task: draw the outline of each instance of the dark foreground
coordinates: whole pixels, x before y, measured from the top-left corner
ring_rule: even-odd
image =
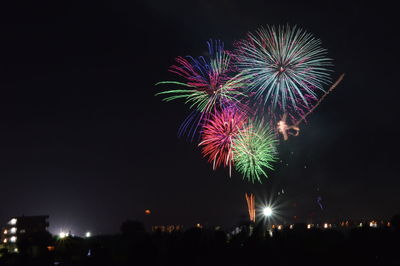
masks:
[[[164,233],[160,232],[148,233],[140,226],[134,224],[123,229],[121,234],[110,236],[97,236],[85,239],[74,237],[59,239],[45,237],[27,240],[19,246],[19,253],[7,253],[3,249],[3,255],[0,259],[0,265],[105,265],[109,266],[138,265],[249,265],[393,265],[400,265],[400,230],[393,227],[371,228],[367,227],[355,228],[345,230],[335,229],[308,229],[303,225],[298,225],[293,228],[274,231],[272,238],[269,233],[265,233],[262,226],[255,227],[250,235],[248,226],[243,226],[241,232],[234,234],[228,234],[222,230],[194,228],[181,232]]]

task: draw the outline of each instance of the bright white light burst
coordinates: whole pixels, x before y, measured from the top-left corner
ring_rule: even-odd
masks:
[[[264,216],[268,217],[272,215],[273,212],[271,207],[265,207],[263,210],[263,212]]]

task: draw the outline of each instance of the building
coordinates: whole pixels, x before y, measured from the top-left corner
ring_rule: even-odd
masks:
[[[42,216],[26,216],[14,217],[10,219],[6,225],[2,228],[1,237],[1,241],[3,248],[5,248],[10,252],[18,252],[18,241],[24,238],[28,238],[38,233],[42,233],[46,232],[49,225],[48,219],[49,217],[47,214]]]
[[[152,226],[152,232],[165,232],[169,233],[176,232],[181,232],[183,230],[183,226],[181,225],[154,225],[156,226]]]

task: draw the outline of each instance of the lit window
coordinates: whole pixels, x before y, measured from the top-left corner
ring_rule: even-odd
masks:
[[[13,236],[10,238],[10,242],[15,243],[17,241],[17,237]]]
[[[12,227],[10,230],[11,235],[12,234],[15,234],[17,232],[17,228],[16,227]]]
[[[17,219],[16,218],[12,218],[9,222],[9,224],[14,225],[17,223]]]

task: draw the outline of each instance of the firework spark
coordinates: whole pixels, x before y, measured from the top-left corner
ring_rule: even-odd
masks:
[[[277,125],[277,129],[278,133],[282,134],[283,137],[285,141],[287,140],[289,135],[298,136],[300,131],[299,124],[307,119],[305,118],[312,113],[332,90],[343,80],[345,74],[342,74],[338,79],[329,89],[318,101],[313,107],[296,122],[292,125],[289,126],[287,123],[287,113],[284,113],[281,119],[278,123]]]
[[[278,121],[277,128],[278,132],[283,135],[283,137],[285,141],[288,140],[288,136],[290,135],[297,136],[299,135],[300,128],[296,125],[294,125],[288,126],[287,121],[287,113],[284,113],[284,114],[279,122]]]

